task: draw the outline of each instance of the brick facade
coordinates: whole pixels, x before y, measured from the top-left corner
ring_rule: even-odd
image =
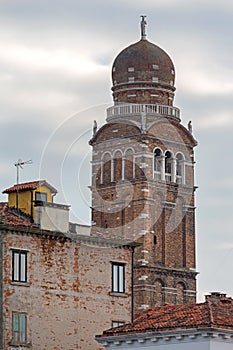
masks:
[[[3,323],[1,343],[1,350],[17,349],[20,344],[22,349],[30,348],[34,350],[57,349],[61,350],[74,349],[96,350],[102,348],[94,339],[94,335],[112,326],[112,321],[126,322],[131,320],[131,249],[128,245],[124,247],[112,240],[108,241],[98,238],[74,235],[70,237],[54,232],[42,232],[37,229],[17,228],[10,228],[6,225],[1,225],[1,232],[3,252],[2,280],[3,284],[2,300],[3,304]],[[27,253],[27,282],[13,282],[12,277],[12,255],[14,251],[22,251]],[[13,325],[12,316],[14,312],[27,314],[27,336],[26,343],[16,344],[13,339]],[[111,293],[112,277],[112,262],[119,262],[125,264],[125,293]]]
[[[127,239],[139,242],[143,245],[136,249],[134,263],[134,288],[135,312],[141,309],[165,303],[188,303],[196,301],[195,224],[194,148],[197,144],[192,135],[191,127],[185,128],[180,122],[178,109],[173,107],[174,87],[174,66],[166,53],[156,46],[144,40],[128,47],[119,54],[113,64],[113,92],[114,106],[107,110],[107,123],[96,132],[90,142],[93,148],[92,165],[92,234],[110,238]],[[155,70],[159,80],[154,79]]]

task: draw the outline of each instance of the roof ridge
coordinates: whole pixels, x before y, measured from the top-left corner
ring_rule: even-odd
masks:
[[[19,191],[25,191],[29,189],[34,189],[40,186],[46,185],[55,195],[57,192],[57,190],[45,180],[43,179],[41,180],[37,180],[25,182],[23,183],[15,184],[12,186],[6,189],[2,192],[3,194],[8,193]]]

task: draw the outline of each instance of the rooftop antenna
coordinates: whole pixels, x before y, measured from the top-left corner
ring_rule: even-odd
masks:
[[[23,165],[28,164],[32,164],[32,160],[24,161],[20,160],[22,159],[17,159],[19,160],[13,165],[15,165],[17,169],[17,173],[16,184],[17,184],[16,191],[16,207],[18,210],[18,196],[19,188],[18,190],[19,180],[19,168],[23,169]]]

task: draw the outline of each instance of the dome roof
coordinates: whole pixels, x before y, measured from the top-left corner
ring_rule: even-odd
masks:
[[[129,46],[119,53],[113,64],[112,73],[113,87],[121,84],[133,82],[153,82],[170,89],[174,91],[175,71],[174,66],[172,61],[166,52],[156,45],[148,41],[143,39]]]

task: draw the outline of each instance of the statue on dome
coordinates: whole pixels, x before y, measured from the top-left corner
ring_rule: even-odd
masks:
[[[188,129],[191,134],[192,132],[192,121],[189,121],[188,124]]]
[[[97,124],[96,120],[94,120],[93,127],[93,135],[95,135],[97,131]]]
[[[141,22],[141,40],[146,40],[146,27],[147,23],[145,19],[147,17],[144,15],[140,17],[142,18]]]

